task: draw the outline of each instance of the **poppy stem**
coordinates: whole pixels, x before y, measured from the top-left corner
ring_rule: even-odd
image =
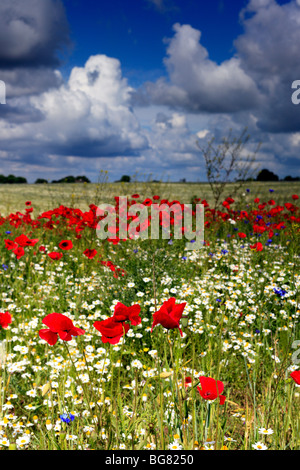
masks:
[[[155,308],[155,312],[157,309],[156,290],[155,272],[155,251],[152,256],[152,276],[153,290],[154,302]]]
[[[204,443],[205,441],[206,443],[209,430],[210,423],[211,409],[211,405],[208,401],[207,406],[207,412],[205,426]]]
[[[78,386],[82,386],[83,391],[86,401],[88,409],[90,408],[90,401],[88,396],[87,396],[85,387],[83,386],[84,384],[81,385],[81,383],[79,379],[76,367],[72,358],[68,347],[65,341],[63,342],[65,349],[66,349],[69,356],[74,369],[77,381]]]

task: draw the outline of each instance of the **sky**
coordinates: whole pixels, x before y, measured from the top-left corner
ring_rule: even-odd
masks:
[[[300,104],[291,97],[298,90],[291,87],[300,77],[300,0],[281,1],[271,0],[147,0],[13,0],[0,0],[0,79],[5,88],[0,89],[0,174],[23,176],[32,184],[38,177],[53,181],[69,175],[85,175],[93,182],[98,182],[100,170],[108,172],[109,181],[115,181],[125,174],[143,181],[150,178],[168,181],[206,181],[205,162],[201,151],[213,137],[217,146],[229,133],[238,138],[246,127],[250,138],[242,156],[254,153],[259,142],[260,148],[256,156],[259,169],[267,168],[282,178],[288,175],[300,177]]]

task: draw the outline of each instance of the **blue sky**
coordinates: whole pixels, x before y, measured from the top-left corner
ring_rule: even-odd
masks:
[[[93,181],[97,181],[100,170],[107,170],[111,182],[126,174],[144,179],[151,175],[156,179],[206,181],[204,160],[197,143],[204,147],[213,136],[218,143],[231,130],[237,138],[246,126],[251,137],[246,151],[252,152],[262,142],[257,158],[259,168],[267,168],[283,178],[287,175],[300,175],[300,106],[292,103],[292,82],[300,79],[300,1],[251,0],[113,0],[109,2],[85,0],[15,0],[2,0],[0,7],[0,79],[6,84],[6,104],[0,104],[0,174],[24,175],[30,183],[41,177],[51,181],[67,175],[86,175]]]
[[[65,68],[66,75],[72,65],[79,65],[83,66],[90,55],[103,54],[117,58],[121,61],[124,76],[128,77],[130,83],[133,87],[141,83],[147,77],[154,79],[166,73],[163,63],[166,47],[164,39],[172,37],[172,27],[175,23],[190,24],[203,32],[203,44],[210,52],[210,58],[218,63],[231,57],[234,49],[233,39],[242,32],[242,28],[238,21],[239,12],[247,2],[239,0],[232,2],[221,0],[202,1],[188,0],[164,1],[138,0],[113,0],[109,2],[97,2],[89,0],[65,0],[66,13],[71,26],[71,37],[73,41],[73,49]]]

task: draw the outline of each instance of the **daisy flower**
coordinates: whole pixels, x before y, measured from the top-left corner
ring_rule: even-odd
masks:
[[[267,446],[263,443],[262,442],[258,442],[254,444],[251,446],[255,449],[253,450],[267,450]]]

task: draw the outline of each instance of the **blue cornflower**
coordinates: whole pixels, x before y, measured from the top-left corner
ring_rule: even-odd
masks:
[[[228,252],[229,251],[224,249],[220,252],[223,254],[227,254]]]
[[[11,231],[7,231],[4,233],[8,234],[11,234]]]
[[[245,191],[249,193],[250,191],[250,189],[245,189],[247,190]]]
[[[275,191],[273,189],[269,189],[270,194],[271,193]]]
[[[173,244],[173,240],[171,238],[168,242],[168,245],[172,245]]]
[[[60,415],[60,419],[67,424],[70,424],[71,421],[74,421],[75,417],[75,416],[70,413],[69,415],[66,413],[62,413],[64,414]]]
[[[287,292],[283,289],[279,289],[275,288],[273,289],[275,293],[281,297],[283,297]]]
[[[182,259],[182,260],[186,261],[184,260],[187,260],[187,257],[185,256],[183,256]]]
[[[138,252],[138,249],[134,249],[133,252],[136,253]]]
[[[2,268],[6,271],[8,268],[9,267],[5,264],[2,264]]]

